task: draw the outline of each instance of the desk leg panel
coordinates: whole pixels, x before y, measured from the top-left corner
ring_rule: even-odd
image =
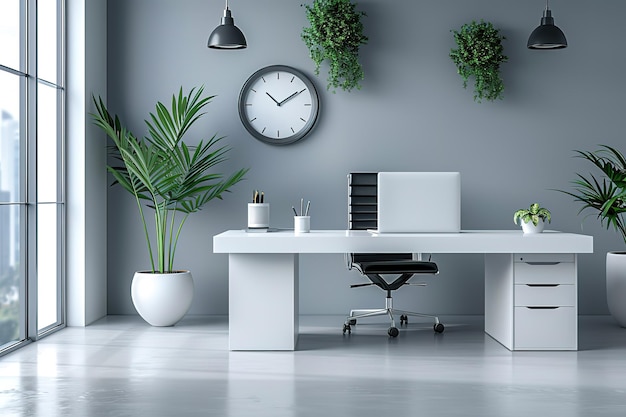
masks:
[[[299,273],[299,254],[229,254],[229,350],[294,350],[297,342],[299,323],[298,289]]]
[[[485,254],[485,332],[496,340],[510,350],[514,350],[514,285],[513,254]]]

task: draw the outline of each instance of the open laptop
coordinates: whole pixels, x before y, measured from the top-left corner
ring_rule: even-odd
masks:
[[[378,172],[377,195],[378,215],[376,233],[456,233],[460,232],[461,215],[460,210],[460,172]]]

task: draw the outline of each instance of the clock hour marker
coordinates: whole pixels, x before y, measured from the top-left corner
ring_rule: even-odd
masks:
[[[304,106],[311,106],[311,104],[309,103],[305,103]]]
[[[278,71],[277,75],[277,79],[280,79],[280,74]]]
[[[292,133],[295,133],[295,131],[292,126],[291,129]]]
[[[266,128],[265,126],[261,132],[262,133],[264,133],[266,129]]]
[[[245,103],[246,106],[252,106],[252,103]]]
[[[306,120],[301,117],[300,116],[300,120],[301,120],[306,123]]]
[[[277,135],[278,139],[280,136],[280,132],[281,131],[277,130]]]
[[[293,83],[293,82],[295,78],[295,76],[293,76],[290,82]]]
[[[261,77],[261,78],[265,84],[266,81],[264,77]]]
[[[256,93],[257,91],[255,89],[251,88],[250,90]]]
[[[256,117],[252,119],[251,118],[250,122],[254,122],[257,118]]]

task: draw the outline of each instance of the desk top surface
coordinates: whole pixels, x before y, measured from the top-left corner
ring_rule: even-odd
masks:
[[[218,253],[347,253],[351,252],[394,253],[400,252],[425,253],[593,253],[593,236],[552,231],[545,231],[539,234],[524,234],[519,230],[465,230],[458,233],[395,233],[375,234],[367,231],[339,230],[313,230],[309,233],[296,234],[291,230],[281,230],[263,233],[250,233],[245,230],[228,230],[213,237],[213,252]]]

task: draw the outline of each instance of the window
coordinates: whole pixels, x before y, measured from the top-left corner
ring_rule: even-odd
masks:
[[[64,75],[63,0],[0,0],[0,113],[0,354],[63,326],[64,322],[63,296],[64,220],[64,129]]]

